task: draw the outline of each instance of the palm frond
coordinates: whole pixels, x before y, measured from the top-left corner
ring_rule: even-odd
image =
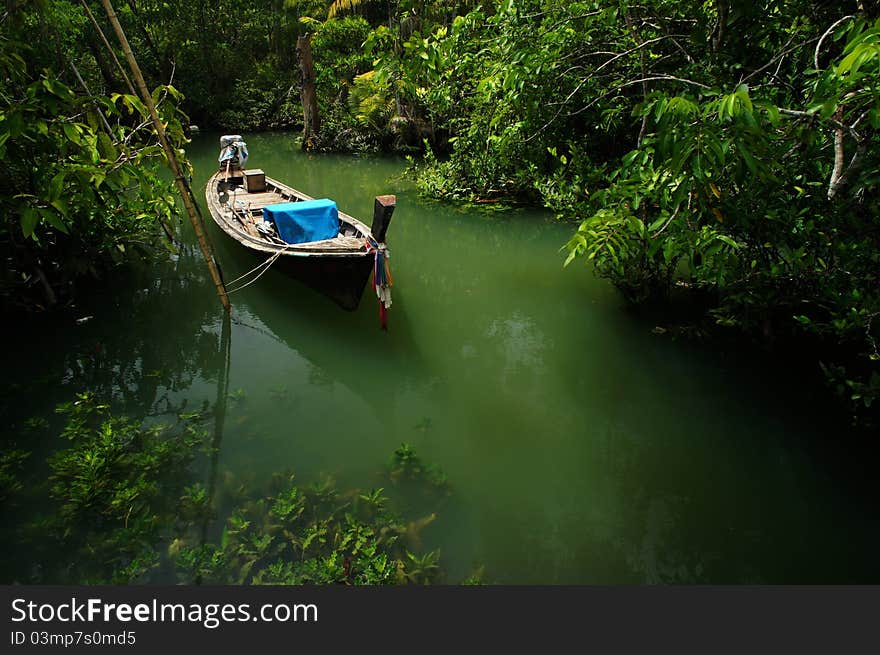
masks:
[[[355,9],[363,4],[367,4],[370,0],[334,0],[330,5],[328,9],[328,18],[333,18],[338,14],[353,12]]]

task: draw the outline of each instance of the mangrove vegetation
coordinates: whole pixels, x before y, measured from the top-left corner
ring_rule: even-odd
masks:
[[[115,413],[92,393],[82,393],[55,409],[62,416],[61,447],[48,458],[49,476],[46,485],[35,484],[26,495],[21,470],[30,453],[19,449],[7,451],[0,463],[0,501],[13,505],[36,492],[47,493],[46,512],[5,533],[5,538],[16,542],[16,565],[3,571],[6,582],[38,584],[125,584],[155,582],[195,584],[425,584],[444,581],[437,551],[425,551],[420,533],[438,517],[433,510],[422,517],[412,514],[426,507],[440,508],[452,492],[442,473],[424,464],[408,443],[395,450],[388,465],[376,473],[385,486],[366,490],[339,488],[330,476],[303,484],[290,472],[279,472],[263,485],[228,474],[218,477],[211,426],[216,418],[209,409],[177,413],[173,423],[143,422]],[[209,462],[209,487],[197,480],[196,461],[199,456]],[[226,518],[218,521],[215,507],[231,505]],[[33,432],[50,429],[47,423],[32,427]],[[394,508],[404,508],[411,518],[406,518]],[[479,581],[479,571],[469,581]]]
[[[877,395],[878,231],[874,193],[878,167],[872,145],[880,119],[876,82],[880,60],[874,11],[860,3],[612,2],[385,3],[300,1],[163,3],[140,0],[120,3],[119,12],[177,146],[183,146],[185,124],[236,130],[302,127],[298,43],[309,41],[321,127],[309,147],[345,151],[397,150],[426,154],[414,170],[423,193],[439,198],[485,203],[524,202],[546,206],[565,220],[577,221],[565,261],[584,260],[635,304],[684,292],[703,304],[705,318],[769,342],[799,339],[855,410],[863,412]],[[151,248],[175,211],[169,185],[156,176],[161,156],[140,103],[100,35],[112,34],[98,3],[45,0],[10,4],[3,19],[2,132],[6,302],[44,307],[66,299],[75,280]]]
[[[551,263],[608,280],[624,303],[664,315],[654,335],[701,335],[711,342],[732,339],[744,352],[777,352],[825,386],[847,419],[862,430],[876,429],[880,379],[880,11],[862,0],[738,1],[562,0],[332,0],[115,0],[115,11],[142,69],[187,185],[199,176],[187,159],[187,147],[198,133],[278,131],[291,145],[319,157],[337,153],[406,157],[406,177],[422,197],[486,216],[539,208],[567,227]],[[5,539],[15,541],[17,563],[4,571],[5,582],[74,583],[174,582],[240,584],[461,582],[444,572],[438,550],[425,546],[420,534],[442,511],[454,487],[404,443],[373,488],[339,485],[332,478],[303,480],[286,470],[260,481],[216,474],[214,430],[237,393],[224,389],[213,358],[223,349],[217,334],[201,328],[211,320],[210,300],[168,295],[192,293],[167,265],[192,252],[168,163],[108,18],[109,2],[93,0],[9,0],[0,11],[0,250],[4,261],[0,289],[3,311],[30,321],[36,314],[75,330],[81,300],[162,261],[163,277],[137,286],[147,309],[118,305],[135,322],[189,303],[197,314],[177,327],[193,337],[195,353],[173,340],[161,346],[119,339],[109,367],[102,347],[66,366],[74,393],[50,416],[17,416],[1,445],[0,504],[13,515],[39,498],[42,511],[5,528]],[[156,397],[158,387],[179,390],[199,379],[218,384],[217,402],[193,410]],[[525,329],[515,319],[494,331]]]

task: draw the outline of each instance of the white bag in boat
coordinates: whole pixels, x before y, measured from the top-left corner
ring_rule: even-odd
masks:
[[[246,144],[243,140],[239,140],[233,144],[237,149],[238,157],[238,163],[241,168],[245,168],[244,167],[249,155]]]

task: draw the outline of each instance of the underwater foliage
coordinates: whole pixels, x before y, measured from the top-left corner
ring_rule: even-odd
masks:
[[[425,584],[444,581],[439,551],[423,549],[422,531],[437,519],[436,511],[410,519],[397,511],[385,488],[341,490],[329,476],[312,483],[300,482],[291,472],[272,475],[266,488],[250,485],[228,472],[221,476],[221,492],[234,499],[219,517],[215,469],[207,486],[200,481],[199,456],[214,455],[205,425],[211,420],[210,412],[178,413],[176,425],[148,424],[117,414],[92,393],[83,393],[56,408],[66,421],[59,435],[64,444],[48,458],[48,480],[28,481],[49,495],[48,511],[28,521],[19,531],[30,566],[16,567],[30,577],[6,582],[82,584],[125,584],[174,580],[186,584]],[[442,472],[423,463],[410,445],[403,444],[381,476],[403,496],[437,503],[452,492]],[[23,487],[20,468],[28,453],[10,449],[0,461],[0,492],[3,500]]]

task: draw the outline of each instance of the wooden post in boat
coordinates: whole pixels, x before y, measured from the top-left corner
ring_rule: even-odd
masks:
[[[314,64],[310,42],[311,34],[306,34],[297,38],[297,50],[301,72],[301,97],[304,119],[302,149],[309,150],[314,146],[314,142],[320,129],[320,119],[316,95]]]
[[[163,125],[139,67],[128,41],[109,0],[102,0],[103,6],[114,29],[140,93],[142,100],[149,110],[152,122],[161,146],[164,151],[176,185],[184,203],[205,260],[207,264],[220,301],[226,311],[230,311],[231,306],[226,289],[217,267],[194,201],[190,188],[182,173],[174,151],[169,142]]]
[[[371,230],[373,236],[376,241],[380,243],[384,242],[387,230],[394,210],[396,205],[396,195],[383,195],[375,197],[374,214]]]

